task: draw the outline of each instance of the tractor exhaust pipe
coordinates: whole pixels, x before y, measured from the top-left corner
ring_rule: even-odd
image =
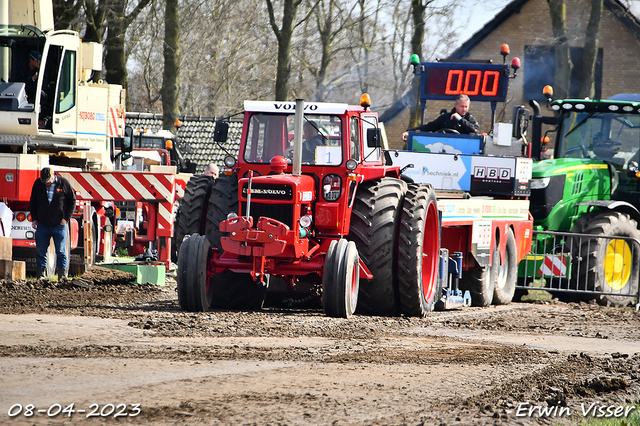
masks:
[[[304,99],[296,99],[294,122],[294,142],[293,159],[292,174],[295,176],[301,176],[302,149],[303,124],[304,122]]]

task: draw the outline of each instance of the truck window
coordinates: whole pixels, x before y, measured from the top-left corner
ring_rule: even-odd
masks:
[[[56,107],[56,113],[63,113],[75,106],[76,61],[76,52],[72,51],[66,51],[64,57],[59,78],[58,89],[58,95]]]

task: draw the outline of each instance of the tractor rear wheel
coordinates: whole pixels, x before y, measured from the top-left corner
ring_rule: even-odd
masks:
[[[405,315],[422,317],[432,310],[439,297],[438,276],[439,250],[440,246],[438,213],[435,192],[431,185],[415,184],[409,184],[402,208],[398,240],[398,281],[401,312]]]
[[[210,245],[206,237],[200,235],[196,233],[188,237],[181,246],[179,257],[179,265],[177,277],[177,288],[179,305],[184,310],[192,312],[205,312],[209,310],[211,302],[212,294],[207,276],[207,268],[209,257]]]
[[[378,181],[367,182],[359,186],[354,201],[348,238],[355,243],[360,257],[373,275],[373,279],[369,280],[361,279],[360,286],[358,311],[365,314],[391,316],[397,314],[399,310],[396,265],[396,243],[401,203],[407,189],[407,184],[399,179],[386,177]]]
[[[175,247],[177,256],[180,252],[180,247],[185,236],[197,233],[204,236],[204,228],[207,202],[209,195],[209,189],[213,181],[213,177],[206,175],[194,175],[189,180],[185,189],[184,196],[180,204],[177,220],[177,225],[175,233]]]
[[[496,305],[509,304],[513,300],[516,288],[517,280],[517,251],[515,237],[512,229],[508,229],[505,251],[505,256],[503,259],[500,255],[499,247],[496,247],[491,268],[496,271],[493,273],[495,280],[493,299],[492,303]]]
[[[580,253],[582,258],[579,264],[580,281],[586,279],[586,289],[595,291],[611,293],[598,296],[598,303],[613,306],[625,306],[633,302],[634,298],[627,295],[634,295],[638,293],[638,277],[640,265],[640,247],[627,240],[604,238],[590,239],[586,238],[582,241]],[[582,233],[591,234],[602,237],[632,237],[640,240],[640,232],[637,228],[637,223],[627,215],[613,211],[607,211],[599,214],[584,222]]]
[[[344,239],[336,240],[332,241],[326,255],[326,261],[323,275],[322,294],[322,302],[326,315],[332,317],[348,318],[355,312],[358,300],[359,284],[359,261],[358,252],[355,243]]]
[[[260,289],[253,279],[250,274],[236,273],[228,270],[221,273],[216,274],[211,278],[212,298],[212,307],[223,309],[253,309],[260,306],[262,302]],[[238,183],[236,174],[231,176],[222,176],[216,179],[210,187],[206,217],[205,229],[207,238],[212,247],[217,248],[222,255],[221,238],[224,234],[219,230],[220,223],[227,219],[228,213],[233,212],[239,214],[238,207]]]
[[[238,184],[237,177],[234,175],[230,177],[225,176],[218,178],[210,188],[210,195],[208,201],[208,207],[206,213],[206,235],[212,247],[219,249],[222,254],[222,247],[220,241],[223,234],[219,229],[220,223],[227,219],[227,215],[231,212],[236,212],[239,216],[238,205]]]

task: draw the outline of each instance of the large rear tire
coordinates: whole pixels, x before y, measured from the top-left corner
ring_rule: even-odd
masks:
[[[250,274],[237,273],[227,270],[212,277],[210,284],[212,291],[212,307],[222,309],[236,309],[240,310],[253,309],[260,306],[262,301],[260,289],[253,279]],[[223,233],[219,230],[220,223],[225,220],[230,212],[238,213],[238,187],[237,176],[222,176],[216,179],[210,187],[210,192],[206,214],[206,222],[205,226],[206,236],[211,246],[218,249],[222,255],[221,237],[229,234]]]
[[[177,227],[175,233],[175,245],[176,253],[179,255],[182,242],[185,236],[197,233],[204,236],[205,228],[205,219],[207,203],[210,187],[214,181],[213,177],[206,175],[194,175],[189,180],[185,189],[184,196],[180,204],[179,210],[177,214]]]
[[[184,310],[192,312],[205,312],[209,310],[211,302],[212,294],[207,277],[207,267],[209,258],[210,246],[207,238],[196,233],[188,237],[181,246],[179,257],[179,265],[177,277],[177,288],[179,305]]]
[[[405,315],[423,317],[431,311],[438,298],[438,269],[440,244],[439,237],[439,226],[437,204],[435,193],[431,185],[415,184],[409,184],[403,204],[400,222],[398,242],[398,281],[401,312]]]
[[[623,295],[605,294],[597,297],[598,303],[613,306],[625,306],[633,302],[636,298],[624,295],[638,294],[638,277],[640,265],[640,248],[625,240],[601,238],[590,240],[585,238],[582,242],[580,253],[582,257],[579,266],[580,280],[586,279],[586,289],[610,293],[617,293]],[[632,237],[640,240],[640,232],[637,228],[637,223],[627,215],[613,211],[608,211],[596,215],[583,222],[582,233],[591,234],[598,236],[609,236]]]
[[[238,183],[236,175],[230,177],[224,176],[216,179],[210,189],[210,193],[206,215],[206,235],[212,247],[219,249],[221,254],[223,252],[220,240],[223,234],[219,229],[220,223],[227,219],[227,215],[231,212],[236,212],[239,216],[238,205]]]
[[[325,267],[323,275],[322,296],[322,302],[326,315],[331,317],[348,318],[352,316],[356,309],[358,300],[359,284],[359,261],[358,252],[355,243],[342,239],[336,241],[332,241],[327,252]]]
[[[360,257],[373,275],[371,280],[362,279],[360,283],[360,290],[358,306],[358,311],[365,314],[391,316],[396,315],[399,310],[399,306],[397,290],[396,257],[396,241],[401,203],[407,189],[407,185],[403,180],[392,178],[384,178],[378,181],[367,182],[359,186],[356,194],[351,216],[350,232],[347,238],[355,243]]]
[[[491,274],[494,275],[495,279],[493,299],[492,303],[496,305],[503,305],[511,303],[514,297],[517,281],[517,250],[515,238],[513,232],[510,228],[507,234],[507,238],[505,252],[505,259],[501,258],[498,247],[496,247],[492,264],[492,268],[496,271]]]

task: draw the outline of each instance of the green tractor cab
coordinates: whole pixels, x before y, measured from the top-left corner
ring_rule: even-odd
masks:
[[[541,117],[536,102],[531,103],[534,109],[532,140],[541,141],[541,124],[556,125],[553,158],[540,161],[533,165],[531,189],[531,212],[534,218],[534,229],[541,232],[534,243],[536,250],[530,260],[543,261],[545,257],[557,256],[552,261],[570,268],[552,271],[540,266],[520,266],[520,278],[533,278],[555,277],[567,280],[567,290],[584,290],[591,295],[596,294],[601,302],[616,305],[627,305],[638,292],[638,276],[640,265],[640,252],[638,224],[640,220],[640,180],[638,176],[638,164],[640,160],[640,96],[627,94],[606,100],[572,99],[551,101],[550,106],[556,113],[555,117]],[[549,231],[562,233],[553,244],[549,244]]]

